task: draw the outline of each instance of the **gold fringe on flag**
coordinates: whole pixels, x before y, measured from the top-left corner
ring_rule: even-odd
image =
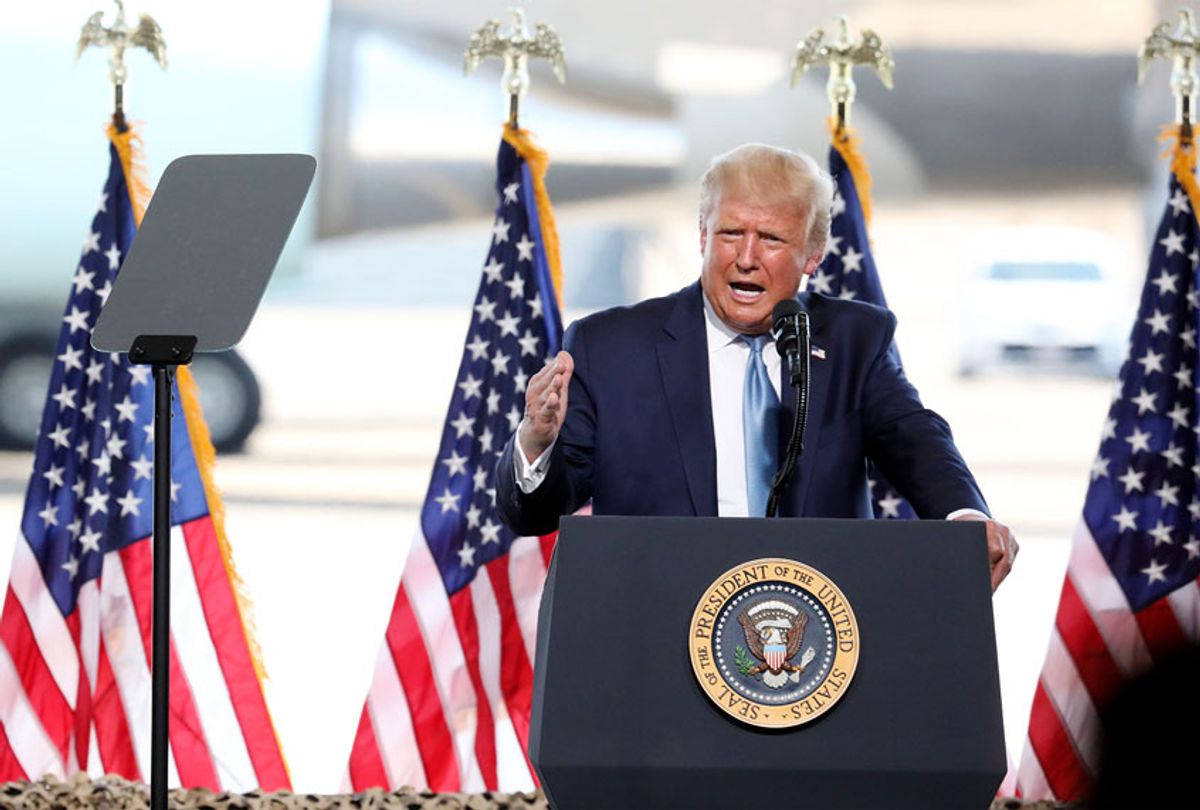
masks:
[[[532,133],[523,129],[516,130],[506,126],[503,131],[503,139],[512,146],[530,167],[542,237],[542,242],[560,310],[562,309],[562,272],[557,231],[549,196],[544,180],[549,163],[548,154],[534,143]]]
[[[246,593],[244,583],[237,571],[225,529],[223,501],[214,479],[215,451],[199,400],[198,388],[188,367],[179,366],[176,375],[181,403],[187,426],[190,442],[204,490],[206,502],[223,564],[230,584],[252,663],[261,688],[267,677],[253,619],[253,605]],[[133,127],[122,133],[110,124],[107,133],[118,153],[130,192],[130,199],[136,226],[140,226],[150,195],[142,155],[142,140]],[[271,725],[284,767],[290,781],[291,775],[273,720]]]
[[[1177,180],[1183,187],[1189,199],[1194,216],[1200,216],[1200,190],[1195,175],[1197,160],[1194,131],[1185,137],[1180,125],[1168,125],[1160,131],[1159,141],[1168,144],[1162,155],[1171,158],[1171,170]]]
[[[831,118],[826,121],[830,130],[832,143],[850,170],[860,202],[865,224],[869,226],[871,217],[871,201],[870,196],[872,181],[865,158],[859,150],[860,140],[849,127],[845,127],[839,130],[835,119]]]

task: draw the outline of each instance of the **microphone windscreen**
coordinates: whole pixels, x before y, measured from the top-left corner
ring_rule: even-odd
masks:
[[[772,314],[772,320],[773,326],[777,331],[780,326],[780,322],[785,319],[799,314],[802,310],[801,304],[793,298],[788,298],[777,303],[773,309]]]

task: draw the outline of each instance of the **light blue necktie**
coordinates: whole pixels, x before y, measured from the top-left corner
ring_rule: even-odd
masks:
[[[746,368],[743,399],[743,418],[748,514],[753,517],[764,517],[772,479],[778,467],[779,400],[770,380],[761,354],[769,335],[749,336],[743,335],[742,339],[750,346],[750,353]]]

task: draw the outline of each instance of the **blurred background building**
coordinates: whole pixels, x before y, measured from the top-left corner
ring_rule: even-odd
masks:
[[[551,155],[548,183],[561,234],[568,316],[678,289],[698,274],[695,183],[712,155],[749,140],[805,149],[823,162],[828,143],[824,74],[809,74],[791,91],[786,74],[796,40],[844,12],[854,28],[873,27],[895,51],[895,91],[861,71],[853,119],[875,179],[872,234],[884,287],[901,323],[898,336],[908,371],[931,406],[946,414],[993,507],[1022,540],[1022,562],[995,600],[1010,754],[1016,758],[1114,373],[1129,327],[1167,180],[1156,132],[1173,117],[1165,65],[1153,67],[1146,88],[1136,86],[1136,51],[1157,20],[1172,18],[1178,4],[1151,0],[773,0],[580,3],[530,0],[528,20],[551,22],[568,47],[568,84],[559,87],[544,63],[536,63],[521,118]],[[242,453],[219,460],[232,542],[255,603],[276,717],[297,790],[336,791],[429,472],[489,236],[496,146],[507,109],[495,61],[462,78],[465,39],[487,18],[507,16],[506,4],[466,0],[431,3],[355,0],[185,4],[142,1],[127,10],[152,12],[166,33],[171,66],[164,74],[143,53],[130,54],[126,110],[141,126],[152,184],[174,156],[209,152],[304,151],[319,156],[318,181],[242,353],[255,377],[214,382],[206,394],[211,415],[250,425]],[[73,62],[74,39],[99,0],[7,8],[0,35],[8,123],[0,137],[0,425],[37,424],[50,362],[31,335],[55,333],[80,242],[108,166],[103,129],[112,106],[104,55],[94,51]],[[0,453],[0,524],[17,528],[31,457],[19,449]],[[255,385],[263,397],[259,419],[238,398]],[[11,547],[0,542],[0,573],[6,577]]]

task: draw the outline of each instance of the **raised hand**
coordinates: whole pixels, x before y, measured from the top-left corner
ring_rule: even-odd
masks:
[[[569,353],[562,351],[530,379],[527,385],[525,415],[518,429],[519,449],[523,450],[528,462],[532,463],[555,441],[561,429],[567,410],[568,386],[574,367],[573,359]]]

